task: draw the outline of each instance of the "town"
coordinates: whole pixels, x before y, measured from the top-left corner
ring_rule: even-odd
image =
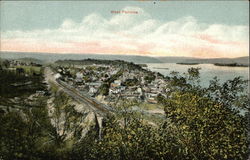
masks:
[[[132,100],[136,100],[140,102],[152,103],[153,104],[157,103],[157,96],[160,95],[166,97],[166,93],[170,90],[166,87],[167,81],[164,76],[158,73],[147,70],[142,67],[143,65],[139,66],[134,64],[124,62],[112,64],[100,64],[99,61],[94,61],[91,65],[91,63],[86,64],[76,65],[70,67],[66,65],[57,65],[56,70],[57,74],[54,76],[58,79],[77,89],[78,91],[88,95],[97,99],[102,103],[107,104],[113,106],[120,100],[127,99]]]

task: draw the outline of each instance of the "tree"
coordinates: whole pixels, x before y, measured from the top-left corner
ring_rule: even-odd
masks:
[[[28,138],[28,134],[25,123],[22,119],[19,113],[15,112],[11,112],[9,113],[1,116],[0,138],[0,157],[4,159],[23,159],[27,158],[27,154],[23,154],[29,152],[29,148],[27,139],[25,138]]]
[[[210,83],[209,87],[205,89],[205,96],[206,96],[213,99],[213,100],[217,101],[221,104],[231,109],[238,109],[250,111],[249,102],[249,96],[248,98],[246,87],[247,89],[248,85],[247,81],[242,79],[242,77],[235,77],[234,79],[226,81],[221,86],[217,77],[214,78],[214,79],[210,81]]]
[[[168,97],[158,96],[158,101],[165,106],[166,119],[160,126],[154,127],[148,124],[139,116],[135,112],[131,110],[131,107],[137,105],[134,101],[124,101],[117,104],[117,108],[116,115],[110,115],[105,121],[103,125],[103,134],[102,139],[95,139],[95,134],[83,140],[80,144],[81,148],[77,151],[88,159],[158,159],[177,160],[182,159],[203,160],[229,160],[231,159],[242,160],[247,158],[247,122],[246,117],[231,107],[243,106],[245,103],[239,105],[237,99],[241,94],[246,95],[240,91],[244,84],[240,79],[236,79],[226,82],[226,84],[211,84],[209,88],[201,88],[199,85],[199,69],[192,69],[183,77],[177,74],[169,79],[173,85]],[[89,145],[89,139],[94,142]]]
[[[246,117],[238,112],[243,108],[248,109],[247,101],[249,100],[244,90],[246,82],[239,77],[227,81],[221,85],[216,77],[210,82],[210,86],[207,88],[201,88],[199,85],[199,69],[192,68],[185,74],[185,77],[181,76],[177,73],[173,73],[169,78],[172,92],[168,93],[170,94],[167,99],[163,97],[159,96],[157,100],[165,105],[165,110],[168,121],[166,125],[168,132],[171,130],[172,134],[175,134],[176,143],[181,149],[181,155],[185,155],[191,159],[245,159],[247,148],[247,124]]]
[[[99,94],[107,96],[109,93],[109,87],[110,87],[109,83],[104,82],[100,87],[98,90],[97,94]]]
[[[233,111],[207,98],[201,97],[191,93],[183,93],[177,92],[173,94],[171,99],[166,99],[164,105],[165,103],[165,109],[166,115],[169,120],[169,126],[176,136],[176,140],[177,139],[184,152],[184,155],[189,157],[192,159],[242,159],[246,154],[247,148],[246,137],[246,122],[244,117]]]

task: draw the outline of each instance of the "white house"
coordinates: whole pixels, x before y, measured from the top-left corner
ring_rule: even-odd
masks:
[[[58,73],[54,75],[54,78],[57,79],[61,77],[61,74]]]
[[[93,87],[90,87],[89,92],[91,94],[93,94],[97,92],[97,89]]]
[[[83,77],[83,73],[79,72],[76,73],[76,78],[78,79],[82,79]]]

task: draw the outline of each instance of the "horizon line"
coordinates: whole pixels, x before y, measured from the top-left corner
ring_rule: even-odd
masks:
[[[191,57],[185,56],[169,56],[171,55],[166,56],[162,56],[148,55],[132,54],[117,54],[109,53],[111,54],[103,53],[63,53],[47,52],[30,52],[14,51],[0,51],[0,53],[19,53],[36,54],[49,54],[66,55],[104,55],[121,56],[132,56],[149,57],[172,57],[187,58],[204,59],[220,59],[222,58],[231,59],[245,57],[249,57],[249,55],[237,57],[193,57],[189,56]],[[0,57],[1,59],[1,55]]]

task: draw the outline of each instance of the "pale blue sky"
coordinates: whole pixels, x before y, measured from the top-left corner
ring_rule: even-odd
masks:
[[[157,56],[180,56],[209,58],[224,57],[234,57],[245,56],[249,54],[249,1],[178,1],[163,1],[157,0],[156,2],[139,0],[137,1],[18,1],[1,1],[1,50],[6,51],[33,52],[62,53],[74,53],[123,54]],[[110,11],[123,11],[136,11],[138,14],[117,13],[115,14]]]
[[[113,16],[110,12],[112,10],[120,10],[126,6],[134,6],[142,8],[151,15],[153,19],[156,19],[164,22],[174,20],[182,17],[191,16],[195,17],[200,23],[215,24],[238,25],[249,25],[249,1],[175,1],[170,1],[164,2],[156,1],[155,5],[151,0],[150,2],[132,1],[92,1],[53,1],[18,1],[1,1],[1,31],[14,30],[23,30],[23,31],[39,29],[49,29],[58,28],[65,19],[71,19],[79,23],[85,16],[95,12],[100,14],[106,18]]]

